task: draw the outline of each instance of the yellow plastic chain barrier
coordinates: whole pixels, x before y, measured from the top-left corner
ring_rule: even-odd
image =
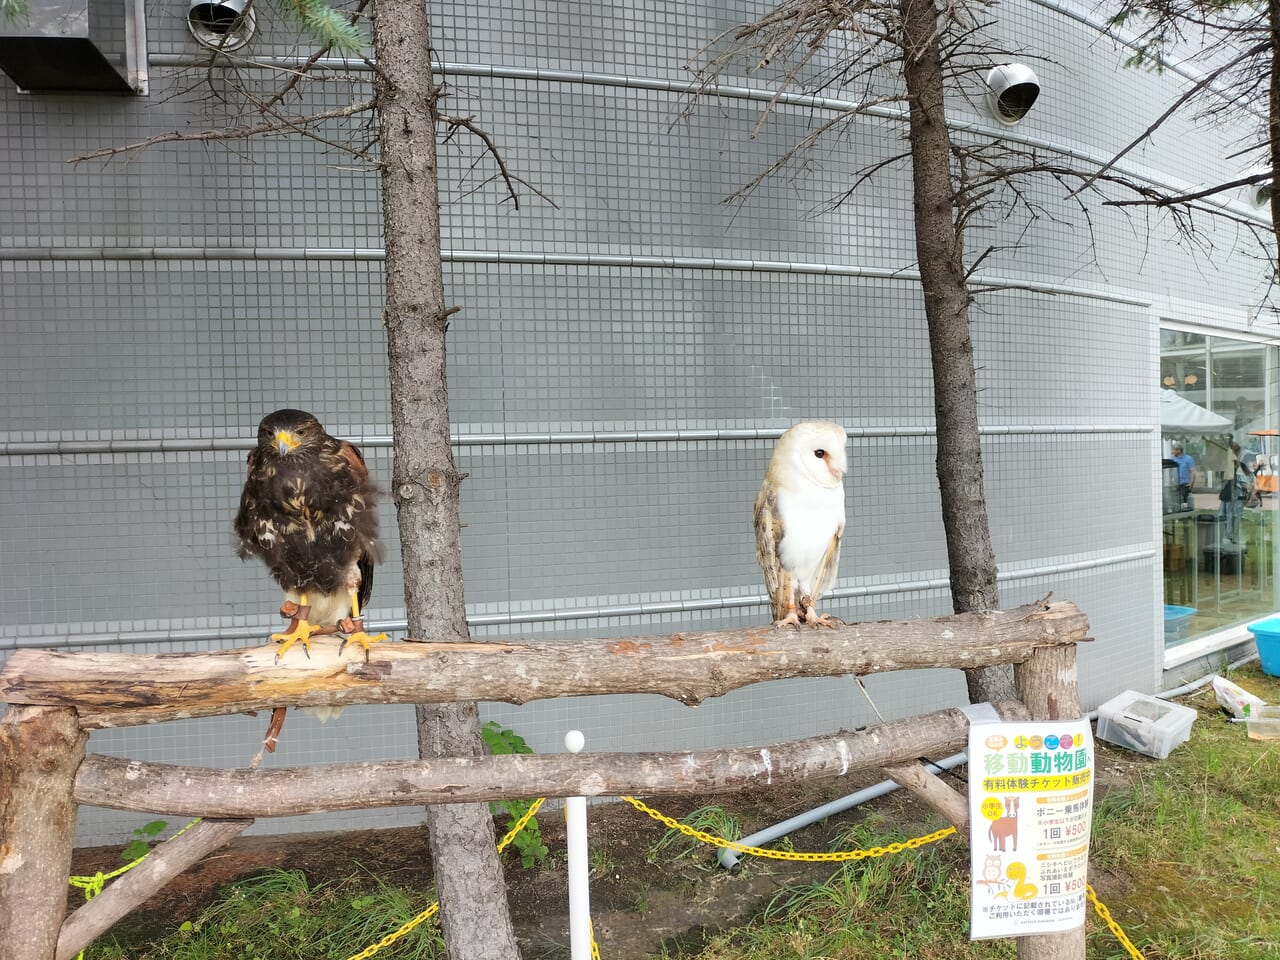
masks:
[[[439,901],[433,903],[425,910],[407,922],[401,927],[359,953],[352,956],[347,960],[366,960],[404,936],[422,923],[434,916],[439,910]],[[529,808],[501,840],[497,843],[497,850],[500,852],[511,843],[538,811],[546,798],[540,798],[531,804]]]
[[[106,882],[120,876],[139,864],[151,854],[147,853],[112,872],[105,874],[100,872],[92,876],[72,876],[68,878],[69,885],[85,890],[85,900],[90,900],[104,889]],[[173,836],[177,837],[198,824],[201,818],[196,818],[176,832]]]
[[[831,853],[799,853],[754,847],[721,838],[692,828],[654,810],[633,797],[627,796],[622,798],[637,809],[670,828],[709,844],[754,856],[779,860],[811,862],[843,862],[878,857],[920,847],[940,840],[957,832],[954,826],[949,826],[927,835],[900,842],[894,842],[882,847]]]
[[[1112,916],[1108,908],[1097,898],[1096,893],[1091,885],[1086,884],[1086,895],[1098,916],[1103,920],[1117,940],[1133,960],[1145,960],[1143,955],[1130,940],[1119,924]]]

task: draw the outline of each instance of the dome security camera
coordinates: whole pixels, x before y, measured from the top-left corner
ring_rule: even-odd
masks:
[[[1269,165],[1258,165],[1251,168],[1246,172],[1246,176],[1257,179],[1243,188],[1243,192],[1246,199],[1253,207],[1258,208],[1270,206],[1273,184],[1272,172]]]
[[[256,22],[248,0],[192,0],[188,12],[187,23],[192,36],[204,46],[223,51],[234,50],[244,45],[254,35]]]
[[[1040,83],[1031,68],[1022,64],[1013,63],[991,68],[986,78],[988,106],[993,116],[1004,125],[1014,125],[1021,121],[1035,103],[1040,93]]]

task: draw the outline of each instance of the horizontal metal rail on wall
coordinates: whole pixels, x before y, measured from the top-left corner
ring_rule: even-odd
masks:
[[[678,443],[776,440],[786,428],[767,428],[577,431],[524,433],[491,433],[457,434],[452,441],[455,447],[580,445],[628,443]],[[0,456],[71,456],[197,452],[245,452],[256,446],[255,438],[180,437],[121,437],[106,435],[91,439],[0,440]],[[1114,434],[1154,434],[1154,424],[1043,424],[1039,425],[995,425],[980,427],[981,436],[1052,436]],[[919,424],[878,427],[846,427],[850,439],[930,438],[936,434],[936,426]],[[393,445],[392,436],[383,434],[367,435],[345,433],[340,436],[369,449],[390,449]]]
[[[516,251],[468,251],[444,250],[441,262],[555,267],[559,266],[769,273],[912,282],[921,280],[918,270],[825,263],[728,258],[617,254],[564,254]],[[30,262],[103,261],[110,262],[155,261],[383,261],[386,252],[381,248],[241,247],[155,247],[29,246],[0,248],[0,262]],[[1145,293],[1100,287],[1082,287],[1031,279],[974,275],[971,283],[987,292],[1019,291],[1115,303],[1141,308],[1151,308],[1155,301]]]
[[[920,282],[919,270],[815,262],[661,255],[554,253],[521,251],[445,250],[441,254],[442,262],[532,266],[576,266],[610,268],[671,269],[710,271],[792,274],[912,282]],[[257,247],[243,246],[162,246],[19,246],[0,248],[0,261],[68,261],[382,261],[386,257],[384,248]],[[977,274],[970,284],[987,292],[1014,290],[1118,303],[1147,309],[1155,303],[1151,296],[1139,291],[1118,291],[1112,288],[1075,286],[1044,281]]]
[[[766,608],[769,602],[765,595],[751,595],[647,602],[635,604],[590,606],[516,613],[491,613],[467,615],[469,627],[513,626],[652,616],[750,608]],[[234,627],[128,631],[98,631],[80,634],[39,635],[24,633],[21,638],[0,637],[0,650],[24,648],[51,648],[108,645],[184,643],[220,643],[243,640],[260,640],[273,628],[266,625],[240,625]],[[1003,571],[996,578],[1003,584],[1103,569],[1150,560],[1157,555],[1153,548]],[[948,577],[941,575],[930,578],[833,588],[825,596],[830,600],[895,596],[914,593],[946,592],[950,586]],[[407,631],[406,620],[370,620],[372,629],[394,632]]]

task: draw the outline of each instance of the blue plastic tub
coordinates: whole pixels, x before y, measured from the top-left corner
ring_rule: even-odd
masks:
[[[1164,606],[1164,632],[1166,641],[1179,641],[1186,638],[1190,620],[1197,612],[1196,608],[1168,605]]]
[[[1280,676],[1280,617],[1274,617],[1248,626],[1249,631],[1254,634],[1262,669],[1267,675]]]

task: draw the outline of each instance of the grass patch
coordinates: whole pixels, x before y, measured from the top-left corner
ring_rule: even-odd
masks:
[[[300,870],[273,870],[228,886],[220,899],[169,937],[149,943],[118,942],[108,936],[86,953],[86,960],[300,960],[345,960],[409,922],[432,902],[432,895],[413,895],[366,875],[333,884],[312,885]],[[445,956],[444,945],[435,919],[422,923],[396,942],[393,955],[399,960],[436,960]]]
[[[1199,711],[1190,739],[1163,762],[1138,759],[1139,773],[1128,788],[1110,791],[1097,805],[1091,855],[1093,870],[1114,871],[1128,880],[1126,884],[1108,883],[1098,893],[1134,939],[1150,946],[1148,957],[1242,960],[1280,955],[1280,767],[1280,742],[1248,740],[1243,725],[1228,722],[1209,688],[1182,702]],[[1270,703],[1280,702],[1280,680],[1264,676],[1256,666],[1235,673],[1232,678]]]
[[[825,880],[788,888],[776,895],[756,921],[715,936],[694,955],[700,960],[818,960],[822,958],[880,958],[898,960],[987,957],[1013,958],[1016,952],[1012,942],[995,942],[974,946],[965,939],[968,927],[967,845],[951,837],[911,852],[843,863]],[[875,847],[911,839],[898,825],[874,812],[840,832],[829,846],[832,852]]]
[[[715,857],[718,849],[677,829],[669,829],[648,849],[647,860],[650,864],[687,859],[708,870],[717,869]],[[718,805],[707,805],[696,809],[679,821],[684,826],[719,839],[731,841],[738,841],[743,835],[740,821]],[[709,851],[711,860],[706,859]]]

